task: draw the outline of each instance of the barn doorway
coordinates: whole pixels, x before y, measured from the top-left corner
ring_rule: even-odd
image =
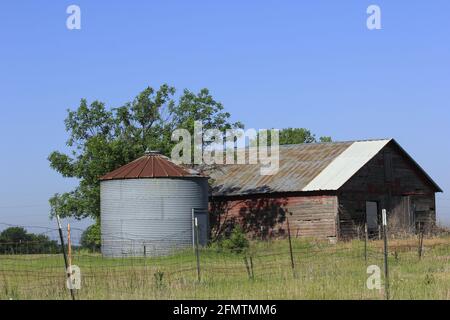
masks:
[[[366,220],[368,231],[368,232],[374,234],[372,233],[378,232],[378,203],[374,201],[367,201],[366,204]]]

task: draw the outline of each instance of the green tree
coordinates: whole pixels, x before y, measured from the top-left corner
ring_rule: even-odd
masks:
[[[328,142],[332,142],[332,140],[331,136],[323,136],[319,138],[319,141],[324,143]]]
[[[90,104],[83,98],[77,110],[69,110],[65,123],[69,137],[67,141],[68,153],[57,151],[52,152],[49,156],[50,166],[64,177],[76,178],[79,182],[78,186],[72,191],[60,194],[56,194],[50,199],[51,215],[59,214],[63,217],[73,217],[79,219],[87,217],[98,219],[100,215],[100,196],[99,177],[135,159],[143,154],[146,149],[157,150],[169,156],[175,142],[171,142],[171,136],[174,129],[183,128],[193,133],[194,120],[201,121],[205,129],[212,128],[223,130],[230,128],[241,128],[242,124],[238,122],[234,123],[230,122],[230,114],[223,111],[224,107],[212,97],[207,89],[203,89],[197,94],[186,89],[178,99],[174,98],[175,92],[174,88],[164,84],[157,90],[149,87],[139,93],[135,99],[117,108],[108,108],[101,101],[95,101]]]
[[[323,136],[317,139],[316,135],[309,130],[304,128],[286,128],[279,130],[279,145],[300,144],[305,143],[328,142],[332,142],[331,137],[327,136]],[[267,143],[270,144],[271,142],[271,135],[269,134],[267,138]],[[253,140],[254,143],[257,140]],[[259,139],[259,132],[258,137]]]
[[[28,233],[24,228],[20,227],[11,227],[6,229],[0,233],[0,253],[5,253],[9,254],[12,253],[19,254],[50,253],[54,253],[58,249],[58,245],[56,241],[50,240],[48,236],[42,234],[38,234]]]
[[[286,128],[281,130],[280,129],[279,138],[279,144],[282,145],[291,144],[312,143],[319,142],[317,141],[324,142],[332,142],[331,137],[320,137],[319,140],[316,137],[310,130],[303,128]]]
[[[8,243],[6,242],[15,243],[31,241],[32,239],[32,235],[27,233],[27,232],[24,228],[20,227],[9,227],[1,232],[0,235],[0,242],[3,243]]]
[[[101,245],[101,231],[99,223],[95,223],[87,228],[82,234],[80,242],[83,248],[88,248],[86,249],[92,250],[99,249]]]

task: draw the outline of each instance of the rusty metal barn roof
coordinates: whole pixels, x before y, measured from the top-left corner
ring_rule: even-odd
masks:
[[[213,195],[236,195],[258,193],[285,192],[290,191],[300,191],[333,161],[338,156],[350,146],[353,142],[342,142],[338,143],[318,143],[280,146],[279,169],[276,174],[264,176],[260,173],[261,164],[227,165],[223,165],[214,170],[209,173],[214,182],[213,187]]]
[[[145,155],[101,177],[100,180],[134,179],[151,178],[168,178],[191,177],[204,177],[195,170],[184,168],[174,163],[168,158],[156,152],[147,152]]]
[[[337,190],[360,169],[389,143],[394,143],[399,146],[394,139],[384,139],[380,140],[372,140],[305,144],[280,146],[279,153],[279,169],[275,175],[260,175],[261,164],[240,164],[222,165],[208,171],[213,183],[212,196],[228,196],[250,194],[308,191],[332,191]],[[436,188],[437,191],[441,191],[439,187],[413,159],[402,149],[405,154]]]

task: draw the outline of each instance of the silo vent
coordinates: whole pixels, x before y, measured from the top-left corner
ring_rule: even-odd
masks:
[[[157,150],[152,150],[148,149],[143,153],[146,155],[162,155],[161,151]]]

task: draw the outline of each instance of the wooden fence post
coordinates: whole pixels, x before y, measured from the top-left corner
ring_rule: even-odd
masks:
[[[293,276],[296,277],[295,266],[293,255],[292,246],[290,230],[289,220],[290,219],[286,218],[287,222],[288,235],[289,243],[289,247],[291,263],[292,273],[293,271]]]
[[[423,245],[424,231],[422,226],[420,222],[419,223],[419,246],[418,250],[419,260],[421,260],[423,253]]]
[[[72,264],[72,256],[71,239],[71,234],[70,225],[68,222],[67,226],[67,230],[68,234],[67,233],[68,245],[68,265],[71,266]]]
[[[248,256],[245,256],[243,257],[244,261],[248,276],[250,280],[253,280],[253,272],[250,268],[249,263],[247,257]]]
[[[249,257],[250,262],[251,278],[254,279],[254,273],[253,262],[251,254]]]

